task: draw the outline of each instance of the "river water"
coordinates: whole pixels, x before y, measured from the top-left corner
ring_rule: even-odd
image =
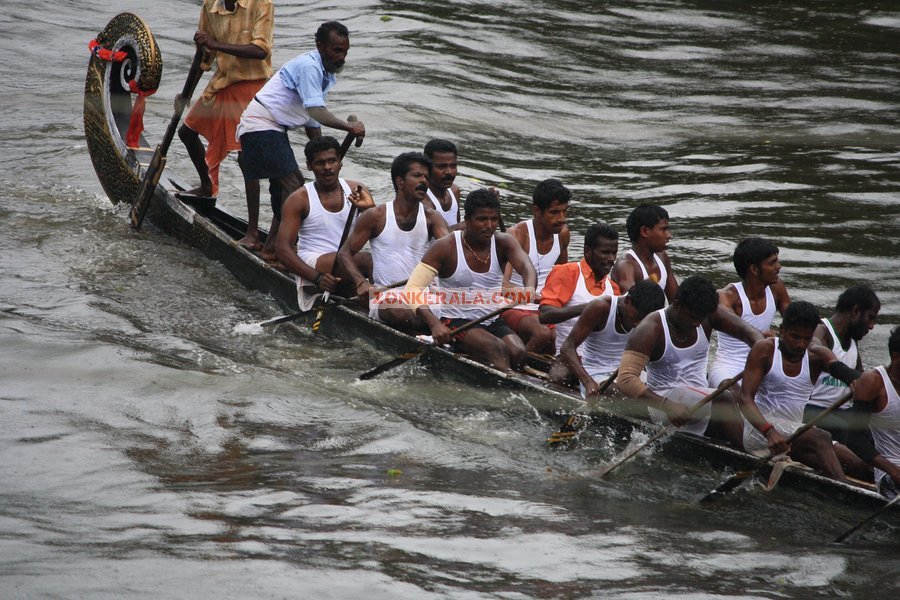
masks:
[[[279,314],[272,300],[239,286],[224,268],[154,228],[130,231],[125,207],[113,207],[99,186],[86,151],[80,114],[89,41],[117,11],[134,11],[150,23],[165,58],[163,85],[148,103],[147,137],[159,140],[190,61],[199,1],[4,0],[0,9],[0,248],[0,420],[0,598],[556,598],[597,597],[654,598],[897,597],[900,531],[895,517],[879,520],[845,547],[826,543],[866,513],[788,490],[744,492],[709,510],[692,502],[722,478],[717,470],[648,453],[607,483],[573,477],[599,466],[619,449],[600,431],[589,433],[573,451],[549,451],[542,441],[557,423],[535,412],[523,394],[480,388],[413,368],[361,386],[353,376],[384,358],[376,349],[323,339],[290,327],[254,336],[239,325]],[[390,199],[389,160],[435,136],[451,137],[461,148],[461,186],[468,191],[483,183],[501,187],[507,223],[526,217],[533,184],[554,175],[574,189],[572,257],[588,222],[607,220],[623,232],[628,210],[642,200],[666,205],[676,234],[670,250],[678,277],[704,272],[721,286],[734,279],[729,256],[741,236],[764,235],[779,243],[788,289],[828,313],[840,291],[857,282],[870,282],[884,302],[878,326],[861,344],[866,366],[885,363],[888,331],[900,322],[900,209],[900,12],[895,2],[768,3],[652,1],[351,2],[276,2],[276,66],[309,48],[318,22],[340,18],[351,28],[351,54],[328,104],[339,114],[355,113],[368,125],[365,145],[351,149],[343,174],[366,181],[381,202]],[[221,204],[242,212],[240,180],[233,160],[223,167]],[[168,162],[187,176],[186,155],[176,139]]]

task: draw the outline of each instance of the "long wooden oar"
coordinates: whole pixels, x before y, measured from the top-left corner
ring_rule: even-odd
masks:
[[[848,537],[857,531],[865,525],[874,519],[879,515],[889,509],[900,500],[900,493],[892,499],[867,517],[839,536],[833,541],[836,543],[841,543]]]
[[[288,315],[284,315],[256,323],[255,325],[263,328],[273,326],[278,324],[295,320],[305,315],[309,314],[312,310],[300,311]],[[369,291],[347,298],[340,298],[336,299],[335,295],[329,298],[333,306],[343,304],[357,299],[369,293]],[[408,280],[403,280],[375,288],[378,291],[382,291],[405,285]]]
[[[677,430],[677,428],[674,424],[670,424],[660,430],[644,442],[633,449],[625,452],[610,463],[598,472],[597,476],[601,478],[604,477],[644,449],[661,438]],[[722,383],[725,384],[692,405],[688,413],[688,417],[694,414],[701,408],[716,398],[740,380],[743,376],[743,370],[738,374]]]
[[[419,346],[415,351],[405,353],[396,358],[370,370],[360,375],[357,380],[366,380],[371,379],[380,374],[395,367],[403,364],[422,355],[428,347],[434,345],[433,342]],[[507,310],[521,304],[517,302],[496,309],[485,315],[473,320],[467,322],[451,330],[449,335],[454,336],[482,323],[498,315]]]
[[[552,446],[570,442],[583,430],[586,424],[585,418],[582,415],[574,414],[568,417],[565,423],[561,426],[559,430],[550,435],[547,439],[548,444]],[[618,374],[618,369],[615,369],[609,376],[599,387],[597,395],[603,394],[614,381]]]
[[[747,469],[737,472],[713,490],[700,499],[701,503],[709,502],[722,496],[734,490],[749,478],[753,476],[766,466],[774,454],[770,452],[756,461],[754,465]],[[788,444],[793,442],[807,431],[816,425],[832,412],[850,400],[853,395],[853,390],[848,390],[844,395],[807,423],[796,430],[787,440]]]
[[[356,204],[351,204],[347,220],[344,227],[338,246],[338,252],[344,244],[349,236],[357,209]],[[318,307],[315,320],[312,326],[312,331],[318,334],[325,311],[325,307],[331,292],[325,291],[322,298],[322,302]],[[348,133],[345,137],[340,147],[339,158],[342,160],[356,136],[352,133]],[[338,262],[336,252],[330,273],[333,276],[337,272]],[[357,120],[356,115],[350,115],[347,120],[352,123]],[[358,138],[356,146],[360,146],[363,138]]]
[[[166,163],[166,155],[173,139],[185,107],[190,103],[191,97],[202,75],[201,65],[204,52],[203,48],[198,45],[179,100],[176,104],[175,110],[162,141],[156,148],[136,196],[133,201],[129,216],[132,225],[135,229],[139,229],[148,209]]]

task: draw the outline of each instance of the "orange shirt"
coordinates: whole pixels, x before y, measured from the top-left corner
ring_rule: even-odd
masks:
[[[244,81],[265,80],[272,76],[271,62],[274,12],[271,0],[236,0],[235,11],[227,12],[220,0],[205,0],[201,11],[198,29],[205,32],[216,41],[234,45],[254,44],[267,52],[266,58],[261,60],[237,57],[223,52],[212,51],[208,57],[209,63],[203,62],[204,71],[210,68],[214,60],[218,67],[200,99],[207,105],[211,105],[217,93],[232,84]]]
[[[571,262],[554,266],[547,278],[545,285],[541,292],[541,304],[558,307],[563,307],[570,301],[575,291],[580,276],[584,278],[586,288],[593,295],[599,296],[605,288],[608,275],[598,280],[584,258],[577,262]],[[609,280],[615,294],[620,296],[621,292],[615,281]]]

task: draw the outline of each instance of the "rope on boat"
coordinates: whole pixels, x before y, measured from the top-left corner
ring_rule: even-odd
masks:
[[[95,37],[94,39],[90,41],[88,46],[91,54],[102,60],[109,62],[123,62],[127,57],[127,52],[123,51],[118,51],[114,52],[102,46]]]

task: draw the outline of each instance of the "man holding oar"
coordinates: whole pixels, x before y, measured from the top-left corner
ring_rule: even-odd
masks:
[[[298,294],[303,295],[303,286],[312,286],[324,292],[336,292],[341,280],[332,274],[342,233],[350,216],[352,205],[361,211],[374,207],[374,202],[367,188],[359,182],[340,178],[341,163],[339,142],[329,135],[311,139],[305,146],[306,163],[315,180],[306,184],[289,196],[282,210],[283,223],[279,231],[276,246],[278,259],[285,268],[297,276]],[[371,272],[371,257],[365,252],[357,255],[357,267],[367,273]],[[301,307],[308,307],[310,302],[300,302]],[[352,295],[354,291],[348,290],[344,295]],[[297,240],[297,247],[294,251],[294,240]]]
[[[236,136],[236,129],[243,111],[272,74],[271,60],[274,10],[271,0],[205,0],[201,9],[198,31],[194,35],[195,44],[207,51],[202,69],[209,70],[215,60],[216,70],[200,98],[194,105],[178,132],[200,177],[200,186],[182,193],[178,197],[213,197],[217,196],[219,166],[229,151],[242,150]],[[255,185],[255,194],[259,195],[259,182],[253,179],[244,181],[249,195]],[[206,138],[209,147],[205,149],[199,136]]]
[[[881,494],[888,498],[894,498],[900,491],[900,325],[891,331],[888,346],[890,362],[887,366],[879,366],[863,374],[854,386],[853,405],[848,416],[851,426],[847,443],[864,460],[875,467],[875,481]],[[875,447],[869,448],[869,431]]]
[[[856,285],[845,290],[838,298],[834,314],[828,319],[823,318],[815,331],[813,342],[830,349],[836,358],[849,367],[862,372],[862,362],[857,343],[870,332],[874,326],[881,306],[878,297],[868,285]],[[804,421],[808,422],[847,391],[847,384],[826,373],[822,373],[816,382],[804,412]],[[835,411],[819,423],[819,427],[830,433],[836,442],[846,443],[848,426],[846,417],[849,409],[849,403],[840,410]],[[841,455],[842,462],[847,463],[859,460],[854,455]]]
[[[757,237],[742,239],[733,252],[733,263],[741,280],[730,284],[718,291],[719,307],[736,315],[767,337],[775,335],[770,329],[776,311],[782,315],[790,303],[790,298],[784,284],[778,275],[781,269],[778,247],[768,240]],[[718,347],[709,372],[708,381],[710,387],[717,387],[724,381],[733,377],[743,370],[750,348],[741,340],[720,331],[718,335]],[[734,384],[735,393],[740,394],[740,384]]]
[[[270,179],[276,182],[279,193],[272,196],[273,221],[260,256],[267,260],[275,260],[274,248],[281,219],[281,207],[288,197],[304,183],[287,134],[288,130],[305,127],[309,138],[318,137],[322,125],[352,133],[358,141],[365,136],[365,127],[361,121],[345,121],[334,116],[326,107],[326,95],[336,83],[336,74],[343,69],[349,48],[349,33],[345,25],[336,21],[328,21],[320,26],[315,35],[316,49],[294,58],[283,65],[256,95],[244,111],[237,131],[242,147],[245,177],[253,179]],[[258,202],[254,206],[248,197],[248,238],[258,218]]]
[[[365,244],[369,243],[371,250],[372,274],[375,285],[379,287],[407,279],[424,254],[430,241],[448,234],[447,222],[434,210],[426,207],[422,201],[426,195],[431,162],[425,155],[417,152],[410,152],[397,155],[392,164],[391,177],[395,192],[395,199],[363,214],[338,255],[339,266],[354,288],[352,294],[366,295],[371,285],[355,260]],[[369,315],[403,331],[419,333],[429,330],[406,306],[380,305],[372,302]]]
[[[729,393],[721,394],[712,401],[712,407],[706,406],[690,415],[690,408],[715,390],[707,387],[706,370],[710,336],[713,329],[725,332],[751,345],[763,338],[762,334],[732,313],[718,308],[718,298],[715,287],[707,278],[692,276],[681,282],[672,305],[643,319],[629,337],[622,358],[616,383],[622,392],[647,406],[654,422],[661,424],[671,423],[688,432],[740,445],[741,423],[733,398]],[[640,381],[640,374],[646,367],[647,383]]]
[[[625,296],[604,296],[588,304],[564,343],[560,352],[560,356],[580,381],[582,396],[587,397],[597,395],[602,382],[618,368],[630,333],[647,315],[664,307],[665,297],[660,287],[651,281],[645,280],[635,284]],[[582,348],[582,355],[578,355],[578,348]]]
[[[820,321],[819,313],[811,303],[795,300],[786,309],[779,337],[765,339],[753,345],[746,363],[739,405],[744,417],[743,446],[747,452],[764,454],[768,450],[774,455],[788,452],[792,458],[818,469],[830,477],[841,480],[846,478],[830,435],[817,427],[812,427],[790,443],[786,439],[803,425],[803,412],[815,382],[823,370],[849,385],[859,377],[858,372],[840,362],[828,348],[812,343],[814,332]]]
[[[460,350],[500,370],[508,371],[523,364],[527,354],[522,340],[498,317],[451,337],[452,329],[487,314],[507,302],[502,289],[503,270],[508,262],[523,277],[523,288],[514,292],[516,301],[534,301],[535,295],[536,273],[527,255],[510,234],[497,232],[500,210],[499,201],[494,193],[484,188],[470,192],[464,204],[465,227],[434,242],[410,276],[407,290],[412,294],[427,289],[437,275],[439,279],[439,296],[442,300],[440,317],[434,314],[430,306],[422,302],[410,303],[416,314],[429,328],[436,344],[445,344],[454,341]]]

